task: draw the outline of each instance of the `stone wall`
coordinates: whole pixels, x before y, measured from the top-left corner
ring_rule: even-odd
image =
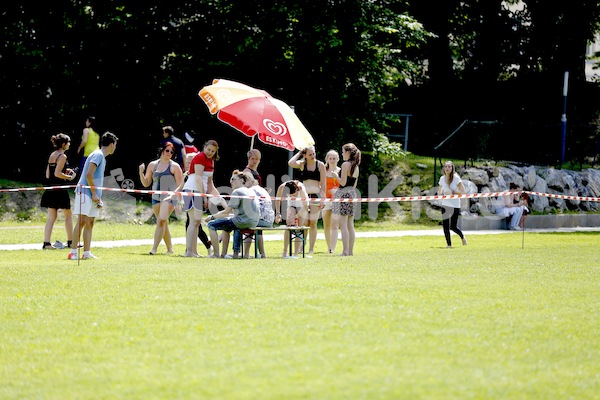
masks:
[[[509,190],[509,185],[512,181],[524,190],[529,191],[562,195],[600,198],[600,169],[587,169],[579,172],[532,166],[523,167],[511,165],[507,167],[484,167],[456,168],[463,181],[468,194],[498,192]],[[600,212],[600,202],[569,200],[532,195],[530,207],[532,211],[543,213],[561,213],[565,211]],[[472,214],[487,215],[493,213],[492,202],[490,198],[477,198],[473,199],[463,199],[462,210]]]

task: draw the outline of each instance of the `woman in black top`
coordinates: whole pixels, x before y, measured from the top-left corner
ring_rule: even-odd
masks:
[[[41,199],[41,207],[48,208],[48,214],[44,232],[44,236],[43,249],[54,249],[58,248],[50,243],[53,227],[58,215],[58,210],[62,208],[65,218],[65,226],[67,237],[67,248],[71,245],[73,233],[73,226],[70,199],[68,189],[51,189],[44,192]],[[76,173],[72,169],[68,168],[67,157],[65,153],[70,147],[71,140],[69,136],[63,133],[51,136],[51,141],[55,149],[48,158],[45,175],[48,185],[53,186],[62,186],[76,177]]]
[[[337,234],[338,224],[341,231],[343,246],[343,251],[341,256],[352,256],[355,239],[354,219],[354,215],[361,203],[335,201],[333,205],[332,214],[332,232],[331,236],[332,248],[334,250],[337,239]],[[347,143],[342,148],[343,161],[338,179],[340,187],[335,194],[335,199],[353,199],[359,197],[356,188],[357,182],[359,175],[359,166],[361,159],[361,152],[353,143]]]
[[[324,163],[316,159],[316,152],[314,146],[310,146],[297,153],[290,159],[288,163],[291,167],[299,170],[298,179],[303,183],[310,198],[311,199],[326,198],[325,188],[326,190],[326,169]],[[322,207],[320,203],[314,200],[310,200],[309,208],[308,221],[306,219],[300,220],[300,225],[309,225],[309,255],[314,254],[314,248],[317,236],[317,222],[319,218],[320,210]]]

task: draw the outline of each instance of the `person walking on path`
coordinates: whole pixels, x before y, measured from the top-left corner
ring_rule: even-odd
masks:
[[[141,183],[145,187],[152,185],[152,191],[171,191],[180,186],[183,180],[183,175],[180,165],[171,159],[175,151],[174,147],[171,142],[166,142],[160,149],[159,158],[149,163],[147,169],[144,163],[140,164],[139,169],[139,175]],[[169,217],[179,204],[179,197],[172,198],[168,195],[152,193],[152,202],[153,212],[156,218],[156,227],[154,237],[154,244],[149,254],[153,255],[157,254],[159,243],[164,240],[168,254],[173,254],[173,249],[171,235],[168,224]]]
[[[299,170],[299,179],[303,184],[311,199],[326,198],[326,172],[324,163],[316,159],[316,152],[314,146],[310,146],[297,153],[289,160],[288,165],[291,167]],[[309,226],[309,255],[313,255],[317,236],[317,224],[319,217],[321,206],[318,202],[310,201],[308,217],[308,221],[301,220],[300,224]]]
[[[53,249],[66,247],[62,243],[57,241],[58,247],[51,244],[51,236],[54,224],[58,215],[58,210],[63,210],[65,221],[65,227],[67,239],[67,247],[70,247],[72,242],[73,228],[72,216],[70,200],[68,189],[53,189],[51,190],[45,190],[41,199],[41,207],[48,208],[48,214],[44,232],[43,249]],[[65,153],[70,147],[71,140],[69,136],[63,133],[51,136],[51,141],[55,150],[50,154],[46,168],[45,177],[49,186],[62,186],[68,181],[72,181],[77,176],[73,169],[68,168],[68,164],[67,157]]]
[[[454,232],[461,238],[463,246],[468,244],[463,232],[457,226],[458,219],[460,212],[460,198],[454,199],[442,199],[441,205],[443,209],[442,220],[443,218],[443,230],[447,244],[447,249],[452,247],[450,230]],[[444,165],[442,171],[442,175],[439,180],[438,195],[453,195],[467,193],[460,177],[455,171],[454,165],[451,161],[447,161]]]
[[[73,231],[73,240],[68,258],[69,260],[78,260],[78,248],[80,236],[83,230],[83,247],[84,251],[82,259],[97,259],[97,257],[91,253],[91,245],[93,229],[95,219],[99,214],[100,209],[103,205],[102,200],[102,187],[104,183],[104,175],[106,163],[106,157],[114,153],[116,149],[118,139],[117,136],[110,132],[105,132],[100,139],[100,144],[101,148],[91,153],[86,160],[81,175],[76,191],[74,209],[74,214],[78,216],[78,220]]]
[[[81,142],[77,150],[78,155],[83,150],[79,165],[79,171],[81,172],[88,156],[94,151],[99,149],[99,141],[100,137],[98,133],[94,130],[93,126],[95,122],[95,116],[89,116],[85,122],[85,127],[83,130],[82,135]]]
[[[333,212],[331,237],[332,249],[334,249],[337,241],[337,234],[338,224],[341,232],[343,247],[343,252],[339,255],[344,256],[353,256],[353,251],[355,239],[354,216],[360,206],[361,203],[336,201],[333,205],[332,214]],[[361,152],[353,143],[348,143],[342,146],[342,155],[343,161],[338,179],[339,187],[335,194],[335,200],[354,199],[360,197],[356,189],[360,170],[359,167],[361,160]],[[332,173],[333,176],[337,177],[337,173]]]

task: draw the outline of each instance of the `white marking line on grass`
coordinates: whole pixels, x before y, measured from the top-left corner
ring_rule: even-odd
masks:
[[[439,236],[443,238],[443,233],[441,229],[433,229],[429,230],[384,231],[366,232],[356,232],[356,238],[373,238],[394,237],[417,236]],[[92,241],[92,247],[97,248],[128,247],[129,246],[151,246],[153,243],[153,239],[132,239],[128,240],[108,241]],[[560,232],[564,233],[575,232],[589,232],[600,231],[600,227],[573,227],[571,228],[541,229],[527,229],[524,233],[553,232]],[[471,230],[473,231],[462,230],[467,236],[474,235],[518,234],[522,234],[522,231],[497,230]],[[38,243],[34,244],[18,244],[0,245],[0,251],[7,250],[42,250],[42,245]],[[283,242],[283,234],[263,234],[264,240],[273,241],[278,240]],[[172,238],[172,243],[185,245],[185,237]],[[324,240],[324,233],[319,233],[317,237],[319,239]],[[49,252],[55,250],[45,250]]]

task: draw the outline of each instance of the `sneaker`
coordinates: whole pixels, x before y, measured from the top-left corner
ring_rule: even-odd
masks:
[[[45,250],[53,250],[58,248],[51,244],[47,244],[49,245],[43,245],[42,249]]]
[[[78,254],[76,253],[71,253],[71,251],[68,255],[68,259],[71,260],[78,260]]]
[[[60,241],[56,240],[56,241],[53,246],[57,249],[62,249],[66,248],[66,245]]]
[[[82,257],[83,260],[90,259],[98,259],[100,258],[94,255],[90,252],[91,253],[84,253]]]
[[[300,257],[293,255],[295,256],[289,256],[287,255],[282,258],[287,259],[297,259]]]
[[[207,249],[208,254],[206,255],[209,257],[211,257],[213,255],[213,251],[212,247],[211,247]]]
[[[510,230],[515,231],[521,231],[521,228],[520,228],[516,226],[512,227],[510,227]]]
[[[233,255],[227,254],[223,256],[223,258],[228,259],[232,259],[235,257],[231,256]]]

